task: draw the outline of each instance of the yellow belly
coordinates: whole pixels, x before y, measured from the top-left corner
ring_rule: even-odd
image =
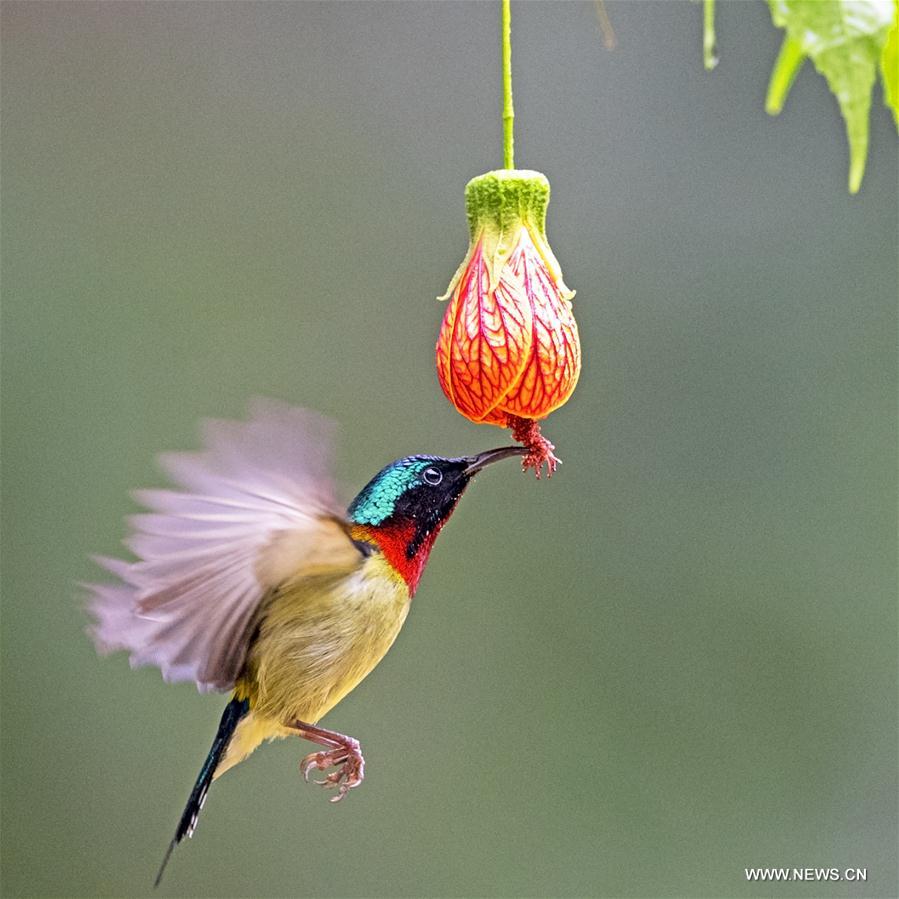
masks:
[[[258,634],[251,647],[245,671],[237,686],[238,695],[248,696],[254,717],[285,727],[298,720],[313,724],[335,705],[379,663],[397,637],[408,612],[410,599],[405,585],[379,553],[367,558],[355,572],[339,578],[308,578],[284,585],[263,611]]]

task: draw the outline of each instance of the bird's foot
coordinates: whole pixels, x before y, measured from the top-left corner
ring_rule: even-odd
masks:
[[[543,466],[546,466],[547,476],[551,477],[561,462],[554,454],[554,445],[541,433],[539,423],[532,419],[509,415],[507,423],[512,430],[513,439],[522,444],[529,452],[522,458],[522,470],[534,469],[537,479],[540,479]]]
[[[305,726],[302,735],[308,739],[326,746],[324,750],[311,753],[302,760],[300,769],[304,779],[309,782],[312,770],[325,771],[330,768],[338,768],[321,779],[313,781],[327,789],[336,789],[338,793],[329,800],[335,803],[343,799],[349,791],[357,787],[363,782],[365,764],[359,742],[353,738],[316,728]]]

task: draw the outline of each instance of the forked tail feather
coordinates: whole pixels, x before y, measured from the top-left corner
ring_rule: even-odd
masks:
[[[190,837],[193,833],[216,769],[225,753],[229,743],[240,721],[249,712],[249,700],[233,698],[225,708],[214,740],[180,819],[174,836],[167,849],[154,882],[154,888],[158,887],[174,848],[180,843],[185,836]]]

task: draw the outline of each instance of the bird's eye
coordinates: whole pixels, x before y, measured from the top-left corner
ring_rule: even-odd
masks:
[[[443,475],[441,471],[434,467],[427,467],[422,473],[422,478],[424,482],[432,486],[439,485],[443,479]]]

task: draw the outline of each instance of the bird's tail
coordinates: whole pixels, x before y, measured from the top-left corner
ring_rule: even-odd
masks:
[[[174,849],[185,836],[190,837],[194,830],[215,772],[239,723],[249,711],[249,700],[232,698],[224,710],[216,735],[178,824],[175,834],[168,847],[155,880],[154,887],[158,886]]]

